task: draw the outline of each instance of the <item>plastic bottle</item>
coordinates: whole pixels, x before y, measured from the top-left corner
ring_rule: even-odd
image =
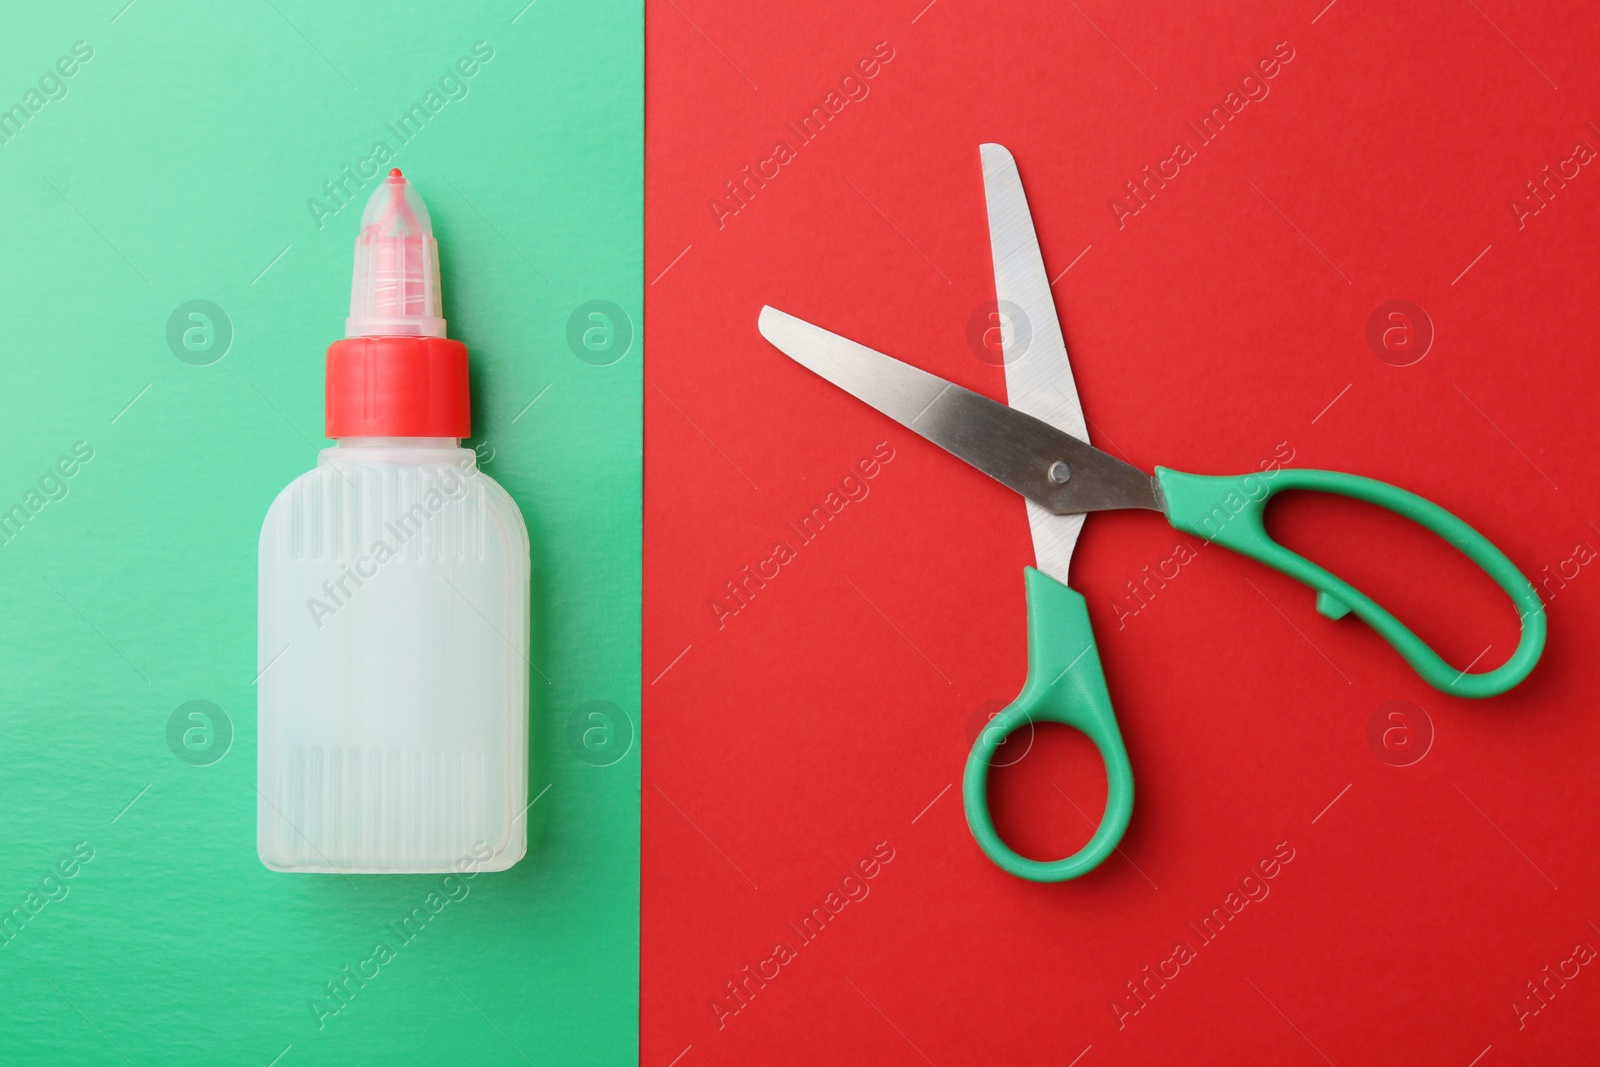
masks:
[[[522,514],[507,493],[476,466],[476,454],[459,443],[470,434],[467,349],[445,337],[436,242],[425,205],[397,168],[379,185],[361,218],[346,336],[327,352],[326,434],[337,442],[273,501],[262,530],[259,553],[258,853],[272,870],[338,873],[408,873],[506,869],[526,851],[529,586],[529,544]]]

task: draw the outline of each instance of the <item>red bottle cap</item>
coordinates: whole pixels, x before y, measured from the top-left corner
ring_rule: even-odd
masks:
[[[329,438],[368,436],[469,437],[471,432],[467,349],[461,342],[446,339],[439,280],[438,251],[426,205],[397,168],[376,188],[365,209],[356,243],[350,317],[346,321],[347,337],[328,348],[326,371],[326,433]]]
[[[329,346],[326,364],[326,437],[333,438],[366,436],[471,437],[468,349],[460,341],[439,337],[389,336],[345,338]]]

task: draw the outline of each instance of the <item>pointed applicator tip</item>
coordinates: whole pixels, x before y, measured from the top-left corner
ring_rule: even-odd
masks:
[[[409,234],[431,234],[431,221],[418,195],[404,177],[399,168],[393,168],[387,177],[385,186],[390,194],[384,209],[383,224],[384,232],[389,232],[392,227],[395,232]],[[373,202],[381,200],[381,192],[374,195]]]
[[[406,180],[399,168],[393,168],[373,192],[364,210],[356,243],[350,315],[346,323],[347,336],[446,336],[439,285],[438,253],[429,213],[415,187]]]

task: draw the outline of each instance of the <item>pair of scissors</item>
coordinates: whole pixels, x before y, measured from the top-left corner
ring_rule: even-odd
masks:
[[[1542,601],[1531,583],[1498,548],[1461,519],[1420,496],[1381,481],[1333,471],[1282,468],[1273,475],[1201,476],[1156,466],[1154,476],[1091,446],[1030,212],[1013,156],[999,144],[980,146],[998,308],[1011,322],[1001,335],[1008,404],[1003,404],[768,306],[759,313],[759,332],[787,356],[1024,496],[1038,566],[1025,568],[1029,669],[1020,695],[982,730],[969,755],[962,783],[969,828],[982,850],[1004,871],[1031,881],[1058,882],[1081,876],[1100,864],[1120,842],[1132,813],[1133,777],[1097,651],[1085,599],[1066,585],[1070,559],[1087,512],[1131,508],[1162,512],[1173,527],[1264,563],[1315,590],[1317,611],[1334,620],[1352,612],[1382,636],[1425,681],[1447,694],[1478,698],[1501,694],[1524,679],[1542,654],[1547,626]],[[1521,618],[1519,643],[1507,662],[1481,673],[1458,672],[1386,609],[1342,579],[1272,540],[1262,524],[1268,501],[1284,490],[1319,491],[1372,503],[1419,523],[1465,554],[1509,595]],[[1001,839],[991,819],[986,786],[995,751],[1011,731],[1044,720],[1079,729],[1095,743],[1106,768],[1108,791],[1103,818],[1088,842],[1074,855],[1048,862],[1020,856]]]

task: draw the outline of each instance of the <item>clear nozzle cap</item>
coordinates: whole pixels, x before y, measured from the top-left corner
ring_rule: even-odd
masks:
[[[442,312],[438,250],[429,215],[420,196],[398,168],[392,169],[370,198],[364,210],[356,243],[350,312],[346,322],[346,337],[379,336],[445,337],[446,325]]]

